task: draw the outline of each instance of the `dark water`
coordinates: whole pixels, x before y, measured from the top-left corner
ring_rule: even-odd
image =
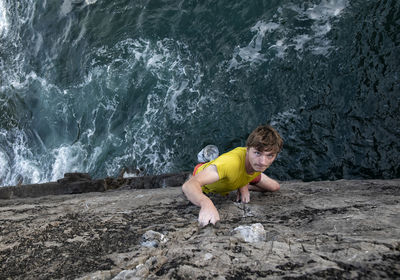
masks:
[[[281,180],[297,179],[310,180],[350,178],[400,178],[400,34],[400,0],[232,1],[162,1],[50,0],[44,1],[22,0],[0,0],[0,185],[14,185],[22,175],[25,183],[55,180],[72,171],[89,172],[93,177],[116,176],[123,167],[139,168],[150,174],[190,170],[195,162],[197,152],[206,144],[216,144],[222,152],[243,144],[247,136],[257,125],[268,122],[276,127],[285,139],[284,150],[267,174]]]

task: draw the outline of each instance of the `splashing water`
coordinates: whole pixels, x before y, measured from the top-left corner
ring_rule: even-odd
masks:
[[[2,37],[6,37],[8,31],[9,25],[7,18],[6,10],[5,6],[3,2],[3,0],[1,0],[0,3],[0,38]]]

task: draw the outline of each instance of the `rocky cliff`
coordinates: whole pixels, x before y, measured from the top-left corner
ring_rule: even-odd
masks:
[[[281,191],[274,193],[251,193],[251,203],[246,205],[234,202],[234,193],[226,197],[211,196],[220,212],[222,221],[215,226],[199,228],[197,224],[198,209],[186,200],[179,187],[186,175],[178,174],[174,176],[122,180],[112,179],[94,182],[84,176],[77,180],[68,179],[53,184],[52,191],[43,191],[25,195],[15,187],[4,188],[0,201],[0,279],[347,279],[400,279],[400,180],[380,180],[317,182],[282,182]],[[62,184],[69,190],[62,191]],[[85,194],[85,186],[91,191]]]

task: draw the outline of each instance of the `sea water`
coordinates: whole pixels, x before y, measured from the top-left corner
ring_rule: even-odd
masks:
[[[0,185],[15,185],[21,178],[25,184],[58,180],[67,172],[88,172],[95,178],[118,175],[123,168],[135,174],[156,174],[191,170],[196,162],[198,152],[206,145],[215,144],[221,153],[245,144],[246,137],[258,124],[271,123],[284,137],[284,150],[266,174],[280,180],[313,180],[351,178],[400,178],[400,91],[399,86],[400,46],[400,2],[396,0],[218,1],[138,1],[72,0],[20,1],[0,0]]]

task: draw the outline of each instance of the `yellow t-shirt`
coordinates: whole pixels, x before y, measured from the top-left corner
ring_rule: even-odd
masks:
[[[196,174],[211,165],[215,165],[220,179],[216,182],[202,187],[203,192],[208,193],[218,193],[223,195],[240,188],[246,185],[258,176],[262,172],[256,172],[252,174],[247,174],[245,166],[245,162],[247,147],[238,147],[220,156],[216,159],[212,161],[206,163],[202,165],[197,169]]]

